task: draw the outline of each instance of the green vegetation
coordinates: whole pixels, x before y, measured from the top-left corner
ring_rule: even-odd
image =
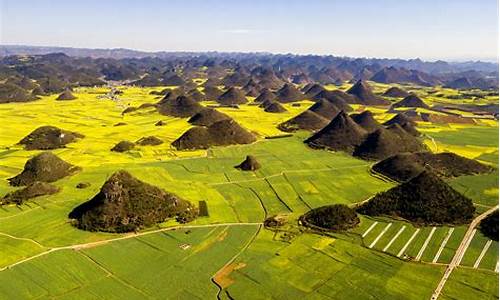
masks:
[[[335,204],[316,208],[308,212],[301,217],[301,221],[307,226],[311,226],[318,229],[329,230],[337,232],[345,231],[354,227],[359,224],[360,221],[354,210],[345,205],[341,204]]]
[[[78,133],[65,130],[52,126],[43,126],[36,129],[28,135],[20,140],[18,144],[24,145],[26,150],[47,150],[60,148],[64,148],[66,145],[84,137],[83,135]]]
[[[55,251],[44,255],[38,258],[0,272],[0,282],[4,285],[8,285],[10,289],[0,289],[0,298],[28,299],[42,297],[62,297],[68,299],[95,297],[104,297],[108,299],[129,299],[160,298],[170,294],[173,298],[181,297],[204,299],[214,297],[217,293],[217,287],[209,280],[228,260],[244,247],[258,230],[258,226],[218,226],[211,228],[158,232],[128,239],[109,242],[98,247],[81,248]]]
[[[68,167],[79,166],[63,176],[48,180],[59,192],[3,206],[0,210],[0,242],[3,248],[0,258],[0,284],[0,299],[85,299],[90,298],[125,299],[163,298],[186,299],[232,298],[237,299],[367,299],[429,299],[443,273],[463,238],[467,225],[432,227],[413,224],[398,218],[346,215],[355,227],[338,232],[315,233],[297,224],[300,216],[327,207],[340,207],[342,212],[350,212],[359,204],[394,187],[396,183],[371,172],[372,163],[341,152],[312,149],[304,142],[312,132],[299,130],[289,136],[267,139],[281,135],[278,125],[308,110],[312,103],[308,100],[280,104],[287,110],[281,113],[268,113],[256,105],[244,104],[201,111],[195,120],[162,115],[153,107],[147,105],[122,115],[125,109],[159,101],[157,93],[165,87],[117,87],[121,93],[116,102],[97,98],[109,92],[107,88],[74,88],[75,100],[55,101],[56,95],[45,95],[35,102],[0,104],[0,117],[6,120],[0,131],[0,197],[23,190],[9,184],[8,179],[22,173],[27,161],[43,152],[26,149],[17,142],[43,124],[85,135],[52,150]],[[134,233],[117,233],[81,230],[70,222],[68,215],[73,209],[104,193],[101,189],[117,170],[125,170],[154,195],[160,190],[185,203],[198,204],[199,217],[184,225],[190,216],[173,213],[121,227],[120,221],[106,228],[94,227],[93,221],[106,217],[119,215],[121,221],[132,212],[150,216],[148,209],[158,204],[147,205],[140,201],[130,207],[113,205],[90,210],[87,229]],[[416,128],[424,134],[420,139],[434,152],[448,150],[497,168],[498,145],[490,141],[499,128],[496,121],[482,121],[475,124],[445,125],[419,121]],[[492,241],[476,269],[474,265],[489,239],[478,230],[466,252],[460,267],[454,271],[442,295],[443,299],[464,299],[498,297],[495,268],[498,260],[498,242]],[[255,138],[251,143],[195,150],[177,150],[170,145],[188,130],[229,118]],[[445,180],[450,186],[472,200],[477,211],[481,212],[497,204],[498,188],[498,173],[497,169],[487,174],[460,176]],[[429,106],[445,98],[426,95],[430,88],[403,87],[407,91],[415,91]],[[378,107],[367,107],[379,123],[390,120],[395,114]],[[136,141],[134,148],[119,153],[109,150],[123,140]],[[259,168],[249,158],[250,173],[236,168],[249,153],[258,160]],[[375,95],[383,93],[390,86],[373,83]],[[453,231],[434,265],[434,259],[452,227]],[[265,219],[279,220],[279,226],[262,226]],[[469,212],[462,221],[448,220],[444,223],[462,223],[474,216]],[[198,104],[203,107],[217,105],[215,101],[203,101]],[[126,189],[140,200],[129,181]],[[416,230],[420,231],[399,256]]]
[[[369,248],[407,260],[446,264],[450,263],[453,256],[464,236],[467,226],[453,227],[444,226],[440,227],[416,227],[412,224],[407,222],[385,218],[371,218],[361,217],[361,225],[352,232],[362,236],[362,244]],[[491,243],[484,255],[476,268],[483,270],[494,271],[498,260],[498,242],[492,241],[477,231],[465,253],[460,265],[464,266],[473,267],[487,243]],[[426,245],[425,243],[430,235],[430,239]],[[366,229],[373,227],[368,233]]]
[[[486,271],[478,271],[472,272],[467,268],[459,268],[453,272],[443,291],[442,299],[498,299],[498,290],[499,286],[498,281],[498,274]]]
[[[481,222],[479,227],[482,233],[488,237],[493,240],[498,241],[499,235],[498,227],[499,219],[499,211],[497,210],[490,215],[481,221]]]
[[[472,201],[456,191],[436,176],[427,171],[423,172],[409,180],[385,192],[378,194],[369,201],[358,208],[358,212],[372,216],[389,215],[404,218],[418,224],[453,224],[458,225],[467,223],[471,220],[475,211]]]
[[[60,188],[44,182],[35,181],[24,188],[17,190],[11,192],[5,195],[0,201],[0,205],[12,204],[21,205],[26,201],[30,199],[42,196],[55,194],[60,191]]]
[[[198,213],[197,209],[188,202],[153,186],[136,179],[128,172],[121,170],[112,175],[104,184],[98,194],[88,201],[73,209],[69,214],[69,218],[77,220],[75,224],[80,229],[91,231],[123,232],[134,231],[144,227],[150,227],[158,223],[164,222],[168,218],[175,217],[178,222],[185,223],[192,221],[196,217]]]
[[[493,173],[471,176],[462,176],[448,181],[452,187],[467,197],[473,199],[474,203],[478,204],[478,208],[484,208],[491,207],[498,204],[498,168],[492,172]]]
[[[242,255],[235,262],[246,266],[231,274],[234,283],[226,288],[227,295],[234,299],[265,299],[271,297],[282,299],[298,299],[305,298],[320,299],[332,297],[336,299],[364,299],[372,297],[388,299],[417,299],[430,298],[436,281],[440,278],[443,267],[439,267],[405,262],[387,255],[383,255],[345,240],[339,236],[332,237],[306,234],[297,236],[288,243],[273,240],[273,233],[264,230]]]
[[[456,130],[444,130],[430,134],[435,139],[442,143],[453,145],[470,145],[492,147],[498,147],[498,127],[466,127],[460,129],[458,133]]]
[[[43,152],[31,158],[25,163],[23,171],[19,174],[13,177],[8,179],[10,185],[17,186],[29,185],[37,181],[46,182],[54,182],[60,179],[73,174],[81,169],[66,162],[50,152]]]
[[[434,154],[427,152],[420,153],[409,153],[399,154],[388,158],[375,164],[372,169],[377,172],[382,174],[396,181],[404,182],[416,176],[424,170],[427,170],[441,177],[456,177],[466,175],[475,175],[494,171],[490,166],[484,165],[476,161],[447,152]]]

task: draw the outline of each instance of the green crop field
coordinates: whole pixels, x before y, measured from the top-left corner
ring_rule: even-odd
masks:
[[[197,228],[154,233],[122,240],[107,242],[98,247],[66,249],[52,252],[0,273],[0,281],[4,285],[10,285],[9,289],[0,291],[0,298],[62,298],[67,299],[100,297],[110,299],[129,299],[160,298],[166,294],[181,298],[198,298],[203,299],[217,294],[217,287],[210,282],[211,277],[233,256],[245,246],[259,230],[259,225],[243,226],[216,226],[212,228]],[[182,249],[180,245],[189,245],[189,249]],[[201,280],[191,280],[195,276]],[[118,295],[113,291],[118,288]]]
[[[490,207],[495,206],[498,202],[498,170],[496,170],[489,174],[484,174],[472,176],[462,176],[458,178],[454,179],[450,181],[452,187],[474,200],[475,203],[484,207]]]
[[[84,138],[52,152],[68,162],[82,168],[80,172],[53,183],[62,190],[54,195],[38,197],[21,205],[4,205],[0,209],[0,299],[259,299],[429,299],[463,239],[467,226],[420,227],[400,219],[360,216],[359,226],[345,233],[318,233],[299,225],[298,217],[313,208],[331,204],[345,204],[353,206],[397,185],[370,174],[372,162],[355,158],[345,153],[311,149],[304,142],[311,132],[300,131],[286,137],[265,139],[282,133],[275,126],[307,109],[313,102],[305,100],[296,105],[284,104],[287,112],[278,114],[266,113],[256,105],[243,104],[236,108],[218,108],[258,136],[254,144],[211,148],[207,150],[177,151],[169,144],[192,126],[185,119],[162,116],[153,109],[143,109],[122,115],[124,109],[158,101],[158,97],[149,93],[163,88],[119,87],[123,92],[118,101],[100,99],[108,90],[104,88],[77,88],[74,93],[79,99],[65,102],[55,101],[55,95],[45,96],[40,100],[26,103],[0,104],[0,117],[3,121],[0,131],[0,196],[16,189],[8,184],[7,179],[21,172],[26,160],[41,152],[24,150],[17,142],[38,126],[51,125],[85,134]],[[133,233],[117,234],[79,230],[69,222],[68,213],[75,207],[96,195],[107,178],[119,169],[127,170],[138,179],[166,190],[197,205],[201,201],[206,202],[208,214],[185,225],[171,220]],[[477,231],[461,263],[445,286],[442,299],[498,298],[498,242],[490,240]],[[418,127],[431,151],[451,151],[498,167],[498,121],[490,120],[473,124],[447,125],[419,122]],[[448,180],[454,188],[472,199],[479,214],[498,204],[498,169],[488,174],[460,177]],[[121,140],[135,141],[151,134],[165,141],[160,146],[139,146],[125,153],[110,152],[111,147]],[[255,155],[262,167],[254,172],[243,172],[235,168],[248,155]],[[274,215],[287,216],[287,225],[271,231],[263,226],[263,220]],[[430,88],[404,86],[426,98],[428,104],[446,102],[445,96],[429,96]],[[368,107],[380,122],[394,116],[385,109]],[[374,84],[375,92],[383,92],[389,85]],[[473,266],[487,243],[489,245],[477,267]],[[90,188],[76,189],[79,182],[91,182]],[[454,90],[442,89],[443,95],[456,95]],[[154,126],[158,120],[166,121],[166,126]],[[202,105],[214,105],[215,101],[205,101]],[[448,242],[439,250],[450,231]],[[121,121],[127,125],[113,126]],[[354,109],[366,109],[353,104]]]
[[[295,237],[290,244],[284,244],[273,240],[271,233],[262,232],[249,249],[237,259],[245,263],[245,267],[237,271],[233,276],[235,283],[228,288],[228,296],[238,299],[260,298],[297,299],[305,298],[310,299],[360,299],[371,298],[398,299],[410,297],[409,299],[421,299],[429,296],[432,291],[434,283],[440,276],[443,268],[411,263],[406,263],[390,256],[379,254],[340,238],[311,235],[302,235]],[[411,296],[404,293],[413,286]]]
[[[471,270],[467,268],[459,268],[452,273],[450,280],[445,287],[442,295],[442,299],[498,299],[499,294],[498,291],[498,276],[494,276],[491,272],[485,271],[477,271],[471,272]]]

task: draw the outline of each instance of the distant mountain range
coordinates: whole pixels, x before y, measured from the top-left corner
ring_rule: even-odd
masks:
[[[119,59],[130,58],[145,58],[150,57],[167,59],[178,58],[184,58],[201,56],[214,57],[212,58],[223,57],[237,59],[252,56],[257,56],[296,57],[296,56],[309,57],[321,57],[332,60],[343,60],[348,64],[352,64],[355,69],[361,65],[379,65],[382,67],[395,67],[404,68],[410,70],[415,70],[432,74],[455,72],[474,71],[490,73],[498,73],[498,63],[478,61],[454,62],[448,62],[441,60],[431,62],[418,59],[411,59],[365,58],[340,57],[332,56],[308,55],[278,54],[273,55],[265,52],[253,53],[223,52],[171,52],[165,51],[151,52],[128,49],[124,48],[104,49],[79,48],[67,47],[37,46],[17,45],[0,45],[0,57],[15,55],[40,55],[52,53],[63,53],[69,56],[76,57],[107,58]]]
[[[0,46],[0,82],[4,83],[0,88],[6,96],[2,101],[30,101],[36,96],[51,93],[59,93],[76,86],[96,86],[106,84],[107,81],[118,81],[140,86],[185,85],[193,84],[193,79],[204,78],[209,86],[241,87],[257,96],[263,88],[276,92],[277,97],[286,100],[294,99],[298,93],[294,85],[301,86],[314,83],[321,85],[334,84],[338,85],[348,81],[353,83],[366,80],[389,84],[397,83],[424,86],[442,86],[458,89],[469,89],[498,90],[498,64],[482,62],[452,63],[442,61],[426,62],[419,59],[408,60],[398,59],[355,58],[328,56],[257,53],[189,52],[143,52],[125,49],[92,49],[16,46]]]

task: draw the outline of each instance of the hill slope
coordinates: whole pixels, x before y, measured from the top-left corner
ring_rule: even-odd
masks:
[[[104,184],[99,193],[90,200],[78,206],[69,214],[69,218],[75,219],[74,225],[81,229],[91,231],[122,232],[128,232],[137,230],[143,227],[147,227],[165,221],[167,218],[176,217],[179,222],[189,222],[197,216],[197,210],[188,202],[159,188],[143,182],[135,178],[126,171],[120,170],[112,175]]]
[[[397,186],[385,192],[380,193],[358,208],[358,212],[372,216],[388,215],[403,218],[415,223],[423,225],[437,225],[448,224],[459,225],[468,223],[472,220],[475,210],[471,199],[464,196],[456,191],[443,181],[430,172],[425,171],[408,181]]]

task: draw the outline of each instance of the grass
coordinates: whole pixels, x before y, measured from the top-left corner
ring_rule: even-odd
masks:
[[[480,127],[468,125],[453,125],[447,130],[444,129],[437,132],[429,133],[432,137],[443,144],[464,146],[470,145],[488,147],[498,147],[498,126],[486,126]]]
[[[486,253],[484,257],[482,259],[479,265],[479,268],[484,269],[491,270],[495,270],[499,257],[498,253],[499,251],[499,245],[497,241],[493,241]]]

